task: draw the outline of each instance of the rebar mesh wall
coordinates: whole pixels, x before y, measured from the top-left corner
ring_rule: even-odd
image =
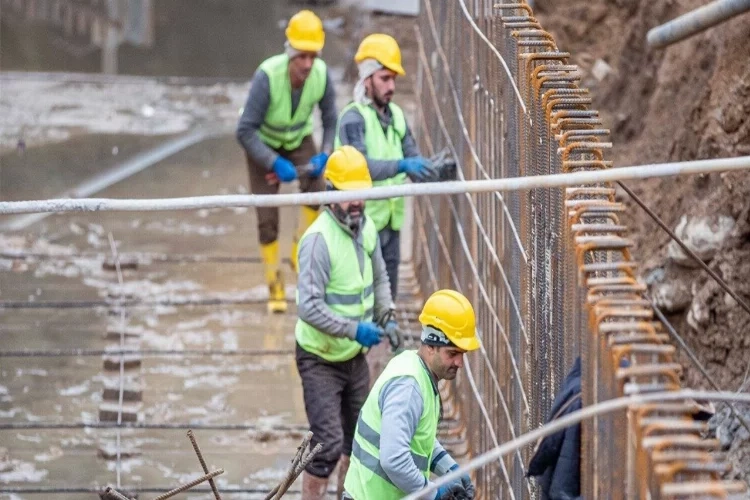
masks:
[[[415,199],[415,270],[424,292],[446,287],[461,290],[473,302],[483,346],[479,352],[468,357],[462,376],[446,390],[453,417],[462,420],[469,454],[481,453],[543,424],[563,379],[578,355],[582,358],[582,396],[585,405],[623,395],[679,388],[679,365],[672,360],[674,350],[660,330],[641,284],[637,282],[619,214],[624,210],[610,185],[591,185],[565,189],[541,189],[519,193],[470,194]],[[603,128],[586,89],[579,88],[577,68],[568,63],[569,54],[559,51],[551,35],[542,29],[527,4],[495,4],[490,0],[424,0],[416,31],[419,59],[416,94],[419,100],[415,126],[425,156],[448,147],[459,162],[464,179],[478,179],[523,176],[608,168],[609,131]],[[622,414],[597,418],[583,424],[582,465],[583,498],[658,498],[718,496],[745,486],[721,481],[713,452],[716,443],[700,440],[701,425],[689,425],[691,404],[655,405],[632,410],[630,420]],[[523,476],[533,449],[526,449],[479,471],[475,479],[482,498],[534,498],[539,495]],[[693,447],[706,455],[684,455]],[[707,466],[685,461],[700,458]]]

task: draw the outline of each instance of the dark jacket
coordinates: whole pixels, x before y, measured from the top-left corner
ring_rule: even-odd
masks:
[[[527,475],[536,477],[541,488],[543,500],[563,500],[580,498],[580,473],[581,429],[580,424],[576,424],[545,438],[538,444],[536,452],[529,464]],[[579,357],[574,363],[553,403],[547,423],[582,408],[581,395],[581,363]]]

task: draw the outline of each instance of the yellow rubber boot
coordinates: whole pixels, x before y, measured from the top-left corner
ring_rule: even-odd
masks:
[[[272,313],[285,313],[287,309],[287,305],[285,296],[284,285],[279,264],[279,247],[278,240],[266,245],[261,245],[261,254],[265,269],[265,275],[269,288],[268,311]]]
[[[292,268],[296,275],[299,271],[298,266],[298,243],[305,232],[316,219],[319,214],[319,210],[311,208],[307,206],[302,206],[299,215],[297,231],[293,239],[291,256],[290,260]]]

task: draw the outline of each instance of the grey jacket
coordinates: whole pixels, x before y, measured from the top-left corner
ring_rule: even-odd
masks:
[[[298,314],[299,318],[317,329],[333,336],[355,339],[358,322],[341,316],[330,309],[325,302],[325,288],[330,279],[331,264],[328,250],[324,237],[318,233],[308,234],[302,241],[299,250],[298,303]],[[367,256],[362,243],[362,229],[356,236],[360,271],[364,270],[365,258],[372,258],[374,296],[375,297],[374,316],[376,321],[389,312],[392,302],[389,281],[379,242],[377,243],[371,256]],[[354,234],[349,227],[339,223],[340,227],[355,239]],[[362,219],[366,224],[369,219]]]
[[[367,158],[368,166],[373,181],[385,180],[396,175],[398,171],[398,160],[384,160],[378,159],[377,152],[367,151],[365,139],[365,119],[359,111],[354,107],[347,110],[340,119],[338,126],[338,134],[342,145],[350,145],[356,148]],[[402,140],[403,153],[405,158],[419,156],[420,152],[409,127],[407,126],[406,133]],[[386,114],[378,112],[380,123],[384,130],[392,123],[392,116],[388,107]]]
[[[414,435],[423,411],[423,398],[417,381],[413,377],[405,376],[389,380],[382,388],[378,401],[381,414],[381,429],[388,429],[388,432],[382,432],[380,442],[380,464],[394,485],[407,494],[420,490],[429,482],[415,464],[411,455],[410,443]],[[439,476],[445,475],[456,462],[444,449],[436,438],[434,445],[430,468],[433,473]],[[436,383],[433,390],[437,391]]]
[[[236,136],[238,140],[253,161],[264,166],[270,171],[274,162],[279,155],[270,147],[263,142],[258,134],[260,128],[264,121],[270,102],[270,84],[267,74],[263,71],[257,70],[253,78],[247,100],[237,127]],[[335,88],[329,71],[327,71],[326,85],[323,97],[319,104],[322,116],[323,134],[321,150],[329,153],[332,151],[336,128],[337,112],[336,105]],[[292,89],[292,114],[296,111],[303,89]]]

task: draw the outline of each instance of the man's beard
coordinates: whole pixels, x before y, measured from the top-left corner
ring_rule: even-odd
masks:
[[[361,223],[364,206],[360,204],[354,205],[350,205],[346,211],[339,204],[334,204],[332,207],[334,214],[339,221],[351,229],[355,233],[359,230]]]
[[[382,98],[378,96],[375,94],[373,98],[373,102],[375,103],[377,107],[381,108],[385,108],[390,102],[393,96],[393,93],[387,95],[387,97]]]

